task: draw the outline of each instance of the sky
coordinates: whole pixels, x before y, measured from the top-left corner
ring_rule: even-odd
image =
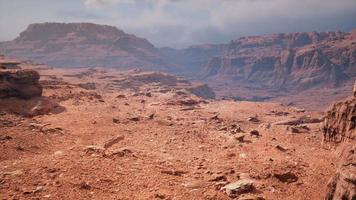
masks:
[[[225,43],[242,36],[287,32],[318,31],[349,31],[356,27],[356,0],[0,0],[0,41],[12,40],[31,23],[50,22],[88,22],[111,25],[115,26],[124,31],[147,39],[157,47],[165,47],[184,48],[192,45],[206,43]]]

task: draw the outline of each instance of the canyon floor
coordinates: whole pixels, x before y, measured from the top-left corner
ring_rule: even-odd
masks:
[[[320,120],[323,114],[277,103],[269,103],[223,100],[208,100],[200,98],[170,83],[169,79],[158,84],[148,76],[141,80],[134,77],[142,77],[142,71],[129,71],[103,70],[83,68],[79,69],[60,69],[36,66],[36,70],[41,74],[41,83],[44,87],[43,98],[58,102],[56,109],[50,113],[27,117],[24,113],[16,114],[10,111],[19,110],[24,111],[26,103],[31,102],[35,105],[38,99],[22,100],[12,98],[0,100],[0,190],[0,199],[173,199],[320,199],[324,198],[327,182],[336,170],[337,151],[332,146],[322,143],[322,134]],[[237,181],[248,182],[248,187],[236,194],[229,193],[224,186]],[[95,81],[95,87],[90,83]]]

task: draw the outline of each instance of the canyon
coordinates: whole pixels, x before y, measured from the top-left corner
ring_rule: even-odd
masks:
[[[327,102],[344,99],[348,90],[356,79],[356,31],[346,32],[315,32],[285,33],[257,36],[242,37],[225,44],[205,44],[192,46],[184,49],[162,48],[157,48],[146,39],[137,37],[111,26],[86,23],[44,23],[40,24],[32,24],[14,40],[0,43],[0,53],[22,59],[59,67],[97,67],[123,69],[141,69],[174,73],[189,79],[201,81],[209,84],[215,91],[218,97],[233,98],[239,100],[262,101],[276,101],[288,104],[305,105],[309,108],[324,109]],[[308,106],[308,102],[289,97],[299,93],[310,96],[313,102],[317,98],[310,94],[315,94],[318,90],[322,90],[328,98],[319,103],[323,106],[313,105]]]

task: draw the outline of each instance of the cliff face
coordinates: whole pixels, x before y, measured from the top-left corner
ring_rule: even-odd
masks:
[[[355,83],[353,97],[346,101],[334,104],[331,110],[327,114],[324,124],[323,128],[324,134],[324,141],[338,143],[342,141],[343,149],[339,166],[337,171],[333,177],[330,180],[328,184],[325,200],[337,200],[339,199],[352,200],[356,199],[356,147],[355,143],[356,137],[356,81]]]
[[[339,102],[334,104],[331,109],[327,113],[325,119],[323,128],[324,134],[324,138],[326,141],[339,142],[347,140],[351,140],[352,141],[356,139],[356,81],[355,84],[353,93],[353,97],[343,102]]]
[[[271,89],[292,89],[301,90],[314,87],[339,86],[351,77],[355,77],[356,63],[356,44],[355,35],[356,31],[349,33],[336,32],[320,33],[313,32],[309,33],[273,34],[274,35],[245,37],[230,42],[227,48],[225,48],[221,56],[217,56],[210,59],[205,67],[207,79],[215,80],[228,79],[241,84],[264,87]]]
[[[164,62],[160,57],[156,48],[149,42],[145,39],[128,34],[114,27],[110,26],[87,23],[45,23],[41,24],[32,24],[15,39],[12,41],[0,43],[0,52],[9,56],[14,56],[23,59],[30,59],[36,62],[45,63],[51,65],[64,67],[69,66],[93,66],[116,67],[127,67],[150,68],[154,66],[165,66]]]

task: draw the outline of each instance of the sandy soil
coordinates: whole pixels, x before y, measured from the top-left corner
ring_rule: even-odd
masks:
[[[44,68],[39,70],[43,80],[52,80],[51,84],[45,85],[44,95],[52,99],[56,99],[66,110],[56,114],[41,115],[30,118],[4,112],[0,116],[0,199],[176,199],[231,199],[221,187],[247,176],[253,181],[253,188],[235,199],[247,199],[320,199],[324,198],[327,182],[335,171],[336,154],[333,148],[322,144],[322,136],[319,123],[305,124],[307,128],[298,133],[293,133],[290,126],[273,124],[288,119],[297,119],[303,116],[320,119],[320,113],[309,112],[275,103],[258,103],[221,100],[203,100],[191,95],[178,95],[175,89],[160,90],[154,85],[145,85],[137,89],[124,89],[113,82],[127,73],[112,70],[98,71],[78,77],[74,75],[89,71],[85,69],[48,69]],[[81,88],[76,83],[96,82],[96,89],[89,90]],[[258,135],[249,133],[253,130],[258,130]]]

